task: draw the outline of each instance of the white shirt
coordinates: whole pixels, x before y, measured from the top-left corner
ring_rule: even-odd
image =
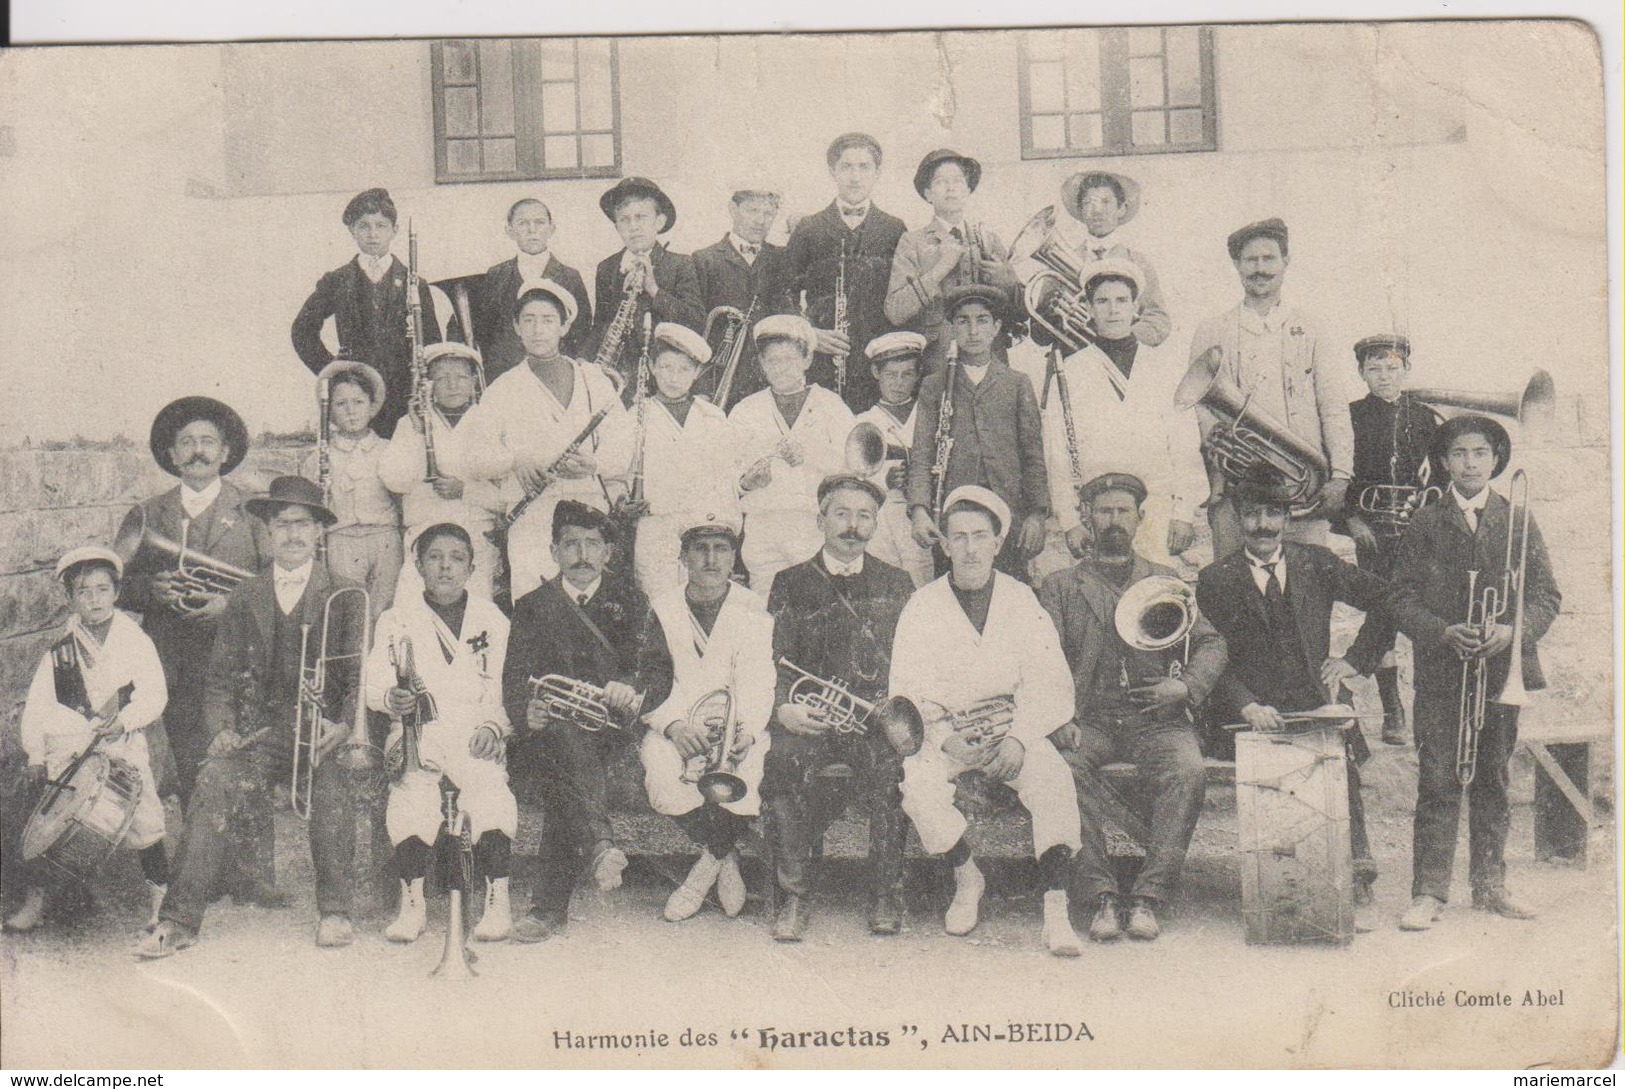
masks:
[[[1470,530],[1476,533],[1480,517],[1486,505],[1490,492],[1488,487],[1483,488],[1472,498],[1466,497],[1452,484],[1450,489],[1452,496],[1464,516]]]
[[[990,363],[980,365],[960,364],[961,369],[966,379],[974,386],[978,386],[987,374]]]
[[[390,269],[392,262],[392,256],[387,253],[381,257],[375,257],[362,253],[357,256],[361,269],[371,282],[375,284],[379,283]]]
[[[763,247],[759,244],[752,243],[731,231],[728,236],[731,244],[746,263],[751,266]]]
[[[822,559],[825,567],[831,575],[844,577],[861,575],[864,568],[865,554],[861,554],[854,560],[849,563],[844,563],[834,558],[826,547],[822,552]]]
[[[551,255],[547,249],[538,254],[532,255],[520,251],[516,255],[517,269],[521,282],[517,294],[522,294],[531,286],[538,284],[547,278],[546,271]]]
[[[959,239],[962,243],[966,237],[966,230],[963,221],[956,223],[949,223],[939,215],[933,217],[933,222],[939,233],[951,236],[954,231],[959,231]]]
[[[188,485],[183,482],[180,491],[180,496],[183,508],[188,518],[196,520],[210,507],[221,491],[222,481],[217,476],[208,487],[196,492]]]
[[[566,578],[561,580],[561,586],[569,597],[579,605],[585,605],[595,596],[602,584],[602,575],[597,577],[584,589],[578,587]]]
[[[652,250],[642,255],[633,254],[630,250],[624,250],[620,265],[620,272],[624,274],[639,266],[647,266],[652,274]]]
[[[294,570],[285,570],[279,566],[273,564],[272,572],[277,603],[280,610],[284,615],[289,615],[298,604],[312,575],[314,563],[313,558]]]
[[[1273,557],[1266,561],[1260,561],[1249,552],[1245,554],[1254,583],[1261,595],[1267,594],[1267,581],[1271,574],[1268,566],[1274,564],[1274,576],[1283,593],[1286,587],[1287,570],[1284,557],[1284,549],[1279,547]]]
[[[1080,247],[1081,252],[1090,263],[1104,259],[1108,255],[1117,247],[1123,244],[1115,230],[1104,237],[1096,237],[1091,233],[1085,232],[1083,241]]]

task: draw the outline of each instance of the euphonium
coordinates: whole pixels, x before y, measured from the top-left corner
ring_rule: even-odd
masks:
[[[636,707],[625,713],[617,713],[610,708],[603,688],[563,675],[549,674],[542,677],[529,677],[533,700],[543,703],[550,718],[567,722],[589,732],[597,732],[607,727],[625,731],[632,729],[641,710],[644,695],[639,693]]]
[[[301,674],[295,719],[290,781],[290,806],[304,820],[310,819],[315,774],[322,761],[344,746],[335,756],[350,771],[366,771],[377,767],[377,758],[367,737],[363,701],[362,667],[371,639],[370,594],[362,587],[345,587],[332,592],[326,601],[317,643],[311,656],[312,623],[304,622],[301,632]],[[338,663],[352,663],[353,674],[346,695],[346,708],[329,709],[331,670]],[[338,612],[349,604],[352,615],[346,620]],[[335,645],[343,636],[344,646]]]
[[[726,688],[718,688],[701,697],[692,707],[686,719],[690,725],[705,730],[709,740],[707,750],[698,756],[690,758],[685,765],[681,781],[695,785],[704,799],[718,805],[739,801],[748,791],[747,783],[734,772],[748,746],[742,746],[738,720],[730,691]]]
[[[1250,404],[1253,395],[1242,392],[1222,371],[1223,352],[1215,345],[1193,361],[1175,393],[1175,408],[1182,411],[1201,405],[1220,419],[1201,444],[1208,459],[1228,481],[1240,481],[1260,464],[1275,472],[1291,490],[1293,509],[1301,512],[1312,507],[1331,471],[1324,456],[1280,422]]]
[[[1491,701],[1509,706],[1522,706],[1528,701],[1522,674],[1522,647],[1524,632],[1525,583],[1530,517],[1528,476],[1521,468],[1512,475],[1508,489],[1510,508],[1503,566],[1498,581],[1479,587],[1480,570],[1468,570],[1468,623],[1483,640],[1511,609],[1513,616],[1508,672],[1499,694],[1492,698],[1488,691],[1489,658],[1479,654],[1463,659],[1458,711],[1458,733],[1456,777],[1463,788],[1470,786],[1475,777],[1480,737],[1487,720],[1487,704]],[[1514,540],[1519,542],[1515,553]]]
[[[1057,218],[1055,206],[1049,205],[1035,213],[1018,233],[1011,246],[1010,263],[1032,260],[1058,277],[1074,298],[1082,292],[1081,278],[1083,266],[1070,252],[1065,240],[1056,230]]]
[[[150,528],[145,507],[140,505],[140,521],[137,529],[120,537],[114,547],[128,567],[140,564],[162,568],[174,564],[169,586],[181,596],[179,611],[190,612],[202,606],[213,595],[230,593],[242,582],[255,576],[252,572],[188,547],[190,519],[182,519],[180,542],[175,542]]]

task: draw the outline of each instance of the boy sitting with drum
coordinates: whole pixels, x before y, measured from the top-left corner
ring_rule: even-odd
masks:
[[[72,609],[65,633],[44,656],[33,677],[21,719],[21,742],[26,754],[29,786],[44,792],[22,837],[27,889],[23,906],[4,922],[7,930],[30,931],[44,922],[47,861],[76,879],[89,880],[120,845],[138,850],[151,899],[153,924],[168,885],[168,863],[164,845],[165,817],[150,764],[145,728],[157,720],[168,700],[164,672],[153,643],[132,618],[116,609],[122,574],[122,560],[109,549],[86,546],[65,553],[55,567]]]

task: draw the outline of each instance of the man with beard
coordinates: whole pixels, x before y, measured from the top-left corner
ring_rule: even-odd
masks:
[[[896,934],[901,927],[903,850],[906,827],[900,805],[901,756],[874,719],[844,731],[821,709],[788,699],[801,671],[839,685],[856,698],[877,704],[885,695],[897,619],[914,586],[905,572],[866,554],[885,496],[878,486],[856,475],[839,474],[826,478],[817,490],[824,547],[813,557],[778,574],[767,607],[774,620],[773,654],[780,667],[762,791],[782,899],[772,932],[775,941],[802,941],[810,913],[814,848],[844,806],[815,798],[810,776],[837,762],[852,769],[869,815],[871,877],[869,927],[875,934]]]
[[[1324,546],[1329,530],[1329,518],[1340,514],[1353,470],[1354,441],[1345,392],[1338,378],[1333,352],[1322,338],[1319,323],[1299,307],[1283,301],[1282,289],[1290,261],[1287,225],[1275,217],[1240,228],[1229,236],[1227,248],[1244,290],[1244,298],[1235,308],[1202,322],[1193,336],[1189,360],[1229,380],[1248,397],[1251,410],[1275,419],[1311,449],[1322,454],[1330,473],[1318,495],[1308,497],[1313,509],[1294,513],[1285,530],[1291,540]],[[1210,464],[1208,514],[1217,559],[1239,548],[1241,535],[1236,508],[1228,496],[1229,484],[1216,466]],[[1225,424],[1205,406],[1198,406],[1197,414],[1204,440]]]
[[[1063,750],[1079,786],[1082,830],[1075,887],[1086,903],[1099,905],[1088,932],[1093,941],[1110,941],[1123,934],[1122,891],[1106,852],[1105,823],[1122,805],[1100,768],[1118,759],[1134,763],[1151,788],[1148,853],[1127,894],[1127,932],[1133,938],[1150,941],[1159,935],[1158,913],[1173,894],[1201,810],[1205,789],[1205,768],[1190,710],[1201,705],[1224,671],[1227,659],[1225,642],[1205,619],[1197,619],[1184,639],[1156,650],[1126,644],[1113,619],[1124,593],[1147,578],[1175,579],[1175,571],[1137,555],[1133,544],[1147,496],[1146,486],[1137,476],[1107,472],[1089,481],[1080,495],[1090,518],[1094,556],[1044,579],[1038,597],[1055,622],[1073,678],[1076,695],[1076,720],[1062,729]]]
[[[1196,593],[1200,611],[1226,641],[1230,664],[1213,695],[1228,712],[1237,712],[1253,731],[1279,732],[1286,727],[1282,715],[1320,708],[1345,679],[1374,669],[1385,649],[1378,641],[1392,630],[1373,613],[1392,613],[1394,594],[1386,581],[1341,560],[1327,548],[1286,539],[1291,497],[1268,470],[1245,477],[1232,491],[1243,535],[1243,546],[1200,571]],[[1368,754],[1359,730],[1346,730],[1349,819],[1357,905],[1370,905],[1377,872],[1369,847],[1360,792],[1359,764]],[[1352,646],[1341,659],[1330,656],[1332,607],[1340,601],[1368,614]]]

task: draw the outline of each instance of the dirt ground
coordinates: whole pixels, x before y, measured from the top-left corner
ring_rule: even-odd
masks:
[[[1606,1063],[1616,1050],[1618,942],[1613,848],[1604,829],[1593,840],[1590,868],[1535,862],[1528,804],[1515,807],[1510,885],[1542,913],[1536,922],[1515,922],[1468,910],[1464,885],[1435,932],[1403,934],[1393,924],[1408,901],[1412,752],[1381,746],[1366,770],[1374,849],[1382,868],[1370,931],[1347,946],[1246,946],[1240,916],[1233,787],[1213,786],[1180,895],[1158,942],[1091,946],[1075,961],[1044,954],[1030,861],[992,867],[983,924],[967,939],[942,934],[943,874],[929,861],[914,865],[905,933],[890,939],[867,934],[858,863],[831,862],[807,941],[796,947],[772,943],[760,901],[730,921],[712,906],[682,925],[658,917],[681,858],[638,858],[620,892],[578,894],[567,935],[540,946],[480,946],[476,980],[456,984],[427,977],[443,953],[444,901],[435,903],[428,935],[406,948],[381,939],[388,913],[376,903],[360,918],[358,943],[340,952],[315,949],[309,861],[297,820],[278,814],[280,883],[302,894],[298,905],[283,912],[216,904],[197,947],[165,962],[139,963],[127,951],[142,915],[139,873],[127,857],[101,883],[101,912],[80,925],[4,937],[0,997],[0,1061],[8,1068],[356,1067],[626,1065],[1385,1066],[1562,1066]],[[581,1049],[577,1036],[649,1034],[615,1049]],[[1458,1006],[1459,996],[1504,995],[1512,1005]],[[514,908],[525,907],[522,853]],[[1437,996],[1443,1006],[1405,1005],[1417,996]],[[1044,1036],[1049,1042],[1013,1043],[1011,1033]]]

